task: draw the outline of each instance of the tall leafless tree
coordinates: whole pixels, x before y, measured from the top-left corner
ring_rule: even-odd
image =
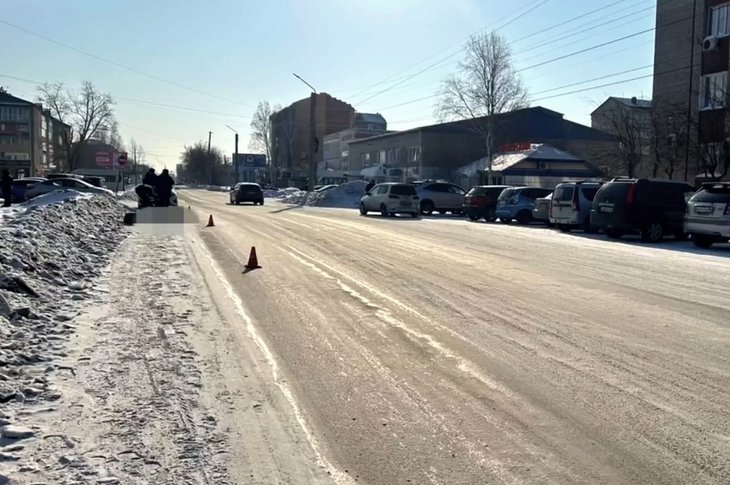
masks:
[[[264,152],[266,154],[267,160],[270,164],[272,153],[272,146],[271,123],[270,119],[271,115],[280,110],[279,106],[272,107],[268,101],[261,101],[258,104],[250,125],[251,131],[249,146],[251,149]]]
[[[114,122],[114,114],[113,109],[114,101],[110,94],[99,92],[90,81],[84,81],[79,90],[75,93],[65,88],[62,83],[47,83],[39,87],[37,100],[50,110],[55,118],[71,127],[71,132],[62,134],[64,148],[66,153],[67,165],[68,170],[71,171],[77,168],[81,146],[105,127],[110,127]]]
[[[526,107],[528,103],[527,92],[514,68],[511,50],[505,38],[496,32],[473,35],[465,46],[465,57],[458,65],[458,71],[443,81],[440,93],[440,100],[436,108],[436,117],[441,120],[469,120],[468,124],[475,133],[482,137],[485,144],[487,164],[488,184],[492,181],[492,160],[495,149],[495,115]]]
[[[611,100],[596,116],[594,122],[605,131],[614,135],[618,141],[620,158],[613,166],[609,167],[615,175],[625,175],[631,178],[635,177],[638,169],[650,151],[652,143],[651,110],[632,106],[628,106],[617,100]]]

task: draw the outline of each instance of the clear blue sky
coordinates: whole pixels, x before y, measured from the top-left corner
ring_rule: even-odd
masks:
[[[532,97],[532,103],[562,112],[571,120],[590,124],[589,113],[608,95],[651,98],[651,77],[560,97],[546,97],[652,74],[654,31],[539,66],[533,65],[655,27],[655,0],[297,0],[209,0],[205,2],[174,0],[0,0],[0,74],[32,81],[60,81],[74,88],[84,79],[117,97],[116,113],[125,142],[133,138],[146,149],[149,163],[174,168],[184,145],[207,139],[208,130],[213,132],[213,144],[232,154],[234,134],[224,125],[228,124],[241,134],[240,152],[248,148],[250,118],[259,100],[286,105],[308,95],[308,89],[291,75],[295,71],[318,89],[351,103],[359,112],[381,111],[394,130],[432,123],[436,97],[392,107],[433,95],[444,77],[454,70],[462,44],[471,33],[497,28],[511,43],[518,70]],[[0,76],[0,84],[19,97],[35,97],[35,84]],[[18,30],[2,20],[146,74],[135,73]],[[131,100],[182,106],[191,111],[164,108]],[[589,82],[582,82],[628,70],[632,72]],[[570,20],[604,6],[602,11]],[[584,84],[553,90],[574,83]]]

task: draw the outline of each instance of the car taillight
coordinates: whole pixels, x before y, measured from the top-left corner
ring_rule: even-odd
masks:
[[[626,195],[626,203],[629,204],[633,204],[634,202],[636,189],[636,185],[635,184],[631,184]]]
[[[574,197],[572,203],[572,207],[573,211],[580,211],[580,203],[579,199],[578,190],[576,189],[574,193]]]

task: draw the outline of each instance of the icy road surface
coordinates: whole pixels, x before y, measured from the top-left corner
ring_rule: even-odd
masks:
[[[182,201],[205,218],[213,213],[217,227],[204,230],[204,240],[270,350],[317,448],[336,468],[363,483],[462,484],[493,483],[532,484],[730,484],[730,251],[727,247],[695,252],[689,244],[669,242],[654,246],[561,234],[541,228],[478,224],[447,217],[420,220],[361,217],[353,210],[290,207],[274,202],[262,207],[227,205],[227,194],[186,190]],[[240,274],[251,245],[255,245],[263,270]]]

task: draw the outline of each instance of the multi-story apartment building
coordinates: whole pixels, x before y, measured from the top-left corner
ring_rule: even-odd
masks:
[[[678,172],[675,177],[691,181],[704,178],[717,179],[728,175],[730,164],[730,119],[728,115],[728,70],[730,66],[730,0],[657,0],[657,11],[653,94],[654,110],[658,112],[657,119],[672,121],[672,129],[666,135],[667,147],[660,147],[659,154],[674,151]]]
[[[348,145],[352,141],[387,133],[387,122],[381,114],[361,113],[355,113],[352,126],[344,130],[324,136],[323,148],[323,161],[318,164],[318,178],[344,178],[344,172],[349,171],[349,154]]]
[[[7,91],[0,89],[0,169],[8,169],[14,177],[41,175],[54,170],[61,166],[65,158],[65,152],[63,146],[64,131],[68,133],[70,128],[53,117],[39,105],[11,95]]]
[[[273,114],[270,119],[271,127],[272,152],[271,157],[271,174],[272,182],[277,185],[304,184],[308,176],[310,163],[309,159],[310,137],[310,98],[306,97]],[[314,163],[319,163],[323,161],[323,152],[322,145],[324,136],[349,128],[352,124],[355,113],[354,107],[325,93],[320,93],[316,95],[315,112],[315,130],[316,134]]]

